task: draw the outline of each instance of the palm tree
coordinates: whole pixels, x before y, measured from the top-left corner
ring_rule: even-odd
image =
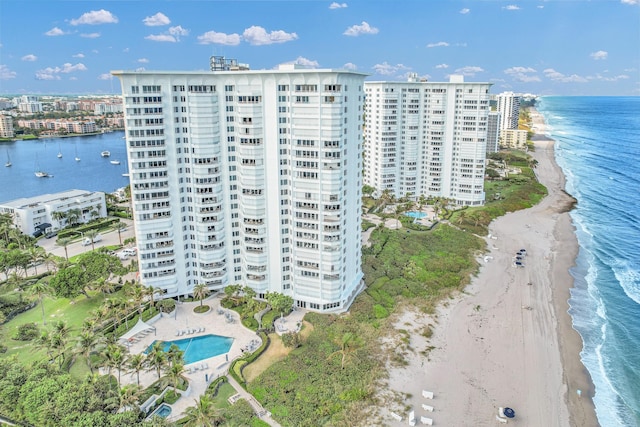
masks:
[[[351,358],[353,354],[361,344],[361,340],[351,332],[346,332],[342,337],[337,343],[340,345],[341,349],[336,351],[332,353],[329,357],[330,358],[336,354],[342,354],[341,363],[341,368],[344,369],[346,361]]]
[[[128,357],[126,363],[127,367],[131,373],[135,372],[137,377],[137,384],[140,385],[140,380],[139,376],[141,371],[145,368],[145,355],[141,353],[137,354],[133,354]]]
[[[95,230],[88,230],[85,234],[86,238],[91,240],[92,250],[95,250],[95,244],[94,240],[98,234],[99,233]]]
[[[83,330],[80,334],[76,339],[76,345],[75,352],[80,355],[84,357],[89,368],[91,373],[93,374],[93,367],[91,361],[91,355],[95,352],[97,348],[104,340],[102,336],[92,331]]]
[[[119,389],[120,409],[130,409],[137,408],[139,400],[143,390],[139,385],[129,384]]]
[[[125,225],[122,221],[118,221],[116,224],[116,229],[118,233],[119,241],[119,242],[122,247],[122,241],[121,232],[125,230],[126,228],[126,223]]]
[[[71,209],[66,212],[66,216],[69,223],[69,224],[73,225],[77,224],[79,220],[82,216],[82,211],[78,208],[73,208],[75,209]]]
[[[51,218],[56,221],[58,222],[59,228],[63,228],[63,226],[62,221],[67,217],[66,212],[59,211],[55,211],[51,213]]]
[[[164,351],[162,342],[158,341],[153,345],[151,349],[148,353],[146,359],[146,363],[149,370],[155,370],[158,376],[159,380],[161,376],[161,371],[167,364],[167,355]]]
[[[65,257],[68,262],[69,259],[67,246],[71,243],[71,239],[69,238],[59,238],[56,243],[60,246],[63,246],[65,251]]]
[[[36,247],[30,247],[27,252],[28,254],[30,263],[33,265],[34,269],[35,275],[37,275],[37,266],[38,262],[42,260],[43,257],[46,252],[43,248],[39,246],[34,246]]]
[[[116,344],[112,344],[107,346],[103,354],[105,358],[105,363],[109,370],[109,374],[111,373],[111,369],[118,369],[118,374],[117,381],[119,387],[121,382],[121,376],[122,368],[125,362],[126,358],[125,353],[125,349],[120,345]]]
[[[0,213],[0,228],[1,232],[4,234],[4,240],[8,243],[10,239],[9,236],[9,230],[12,228],[13,224],[13,218],[12,214],[8,213]]]
[[[39,303],[41,307],[43,323],[43,325],[46,325],[46,320],[43,301],[43,297],[49,295],[52,290],[45,281],[39,281],[30,287],[30,291],[33,295],[37,295]]]
[[[181,350],[179,346],[174,343],[172,343],[169,348],[167,352],[167,358],[171,366],[172,365],[179,364],[184,365],[184,351]]]
[[[182,381],[186,381],[188,380],[184,377],[185,369],[183,364],[175,363],[168,368],[166,372],[168,382],[176,391]]]
[[[196,299],[200,300],[200,306],[204,305],[203,304],[203,299],[207,297],[208,296],[210,292],[206,285],[204,283],[200,283],[195,286],[193,290],[193,295]]]
[[[143,286],[143,292],[145,296],[145,297],[149,297],[150,303],[150,307],[153,308],[155,304],[154,299],[154,295],[163,293],[163,290],[159,288],[150,285],[148,286]]]
[[[219,421],[222,421],[221,415],[218,409],[214,406],[213,401],[208,395],[204,394],[199,399],[195,401],[196,405],[187,408],[185,412],[186,418],[186,426],[193,427],[191,426],[200,427],[211,427],[216,426]]]

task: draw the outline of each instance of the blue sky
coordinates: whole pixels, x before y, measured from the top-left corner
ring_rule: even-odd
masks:
[[[465,74],[465,81],[492,82],[494,94],[508,90],[527,93],[567,95],[640,95],[640,0],[466,0],[365,0],[336,2],[311,0],[285,1],[226,1],[198,0],[160,1],[120,1],[0,0],[0,96],[10,94],[53,94],[120,93],[119,81],[109,75],[110,70],[207,70],[210,55],[222,55],[249,64],[252,69],[270,69],[281,63],[295,62],[317,68],[347,68],[371,74],[368,80],[405,80],[407,73],[414,72],[433,81],[447,81],[450,74]]]

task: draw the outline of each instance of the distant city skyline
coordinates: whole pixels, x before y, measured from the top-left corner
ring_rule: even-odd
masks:
[[[370,74],[366,81],[403,81],[410,72],[432,81],[447,81],[450,74],[463,74],[466,81],[493,83],[492,94],[507,91],[545,95],[640,95],[640,0],[570,1],[363,1],[182,1],[178,2],[122,1],[117,2],[2,0],[0,4],[0,96],[26,94],[120,94],[120,82],[110,74],[111,70],[195,71],[208,70],[210,55],[221,55],[250,65],[251,69],[273,69],[279,64],[293,62],[315,68],[349,69]]]

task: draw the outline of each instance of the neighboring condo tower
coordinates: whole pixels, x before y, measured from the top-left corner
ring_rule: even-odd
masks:
[[[482,205],[484,201],[484,176],[488,134],[489,96],[490,83],[465,83],[462,76],[451,76],[450,82],[435,82],[419,81],[413,74],[407,82],[365,82],[366,99],[365,154],[364,183],[375,188],[378,195],[387,189],[397,198],[408,196],[413,199],[420,197],[441,197],[454,200],[459,205]]]
[[[215,291],[232,284],[249,285],[261,297],[273,291],[292,296],[297,306],[321,312],[346,310],[362,287],[361,255],[362,111],[364,74],[340,70],[300,69],[293,65],[281,66],[276,70],[251,71],[243,64],[212,58],[213,72],[155,72],[113,71],[122,81],[131,188],[141,280],[144,285],[162,288],[170,296],[190,294],[196,284],[203,283]]]

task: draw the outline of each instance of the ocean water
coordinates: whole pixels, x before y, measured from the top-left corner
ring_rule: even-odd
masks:
[[[91,136],[60,138],[46,138],[28,141],[0,142],[0,203],[20,198],[75,189],[112,192],[129,184],[129,178],[122,175],[128,173],[126,145],[123,130]],[[34,173],[37,168],[54,176],[49,178],[37,178]],[[106,150],[111,152],[111,157],[101,157],[100,153]],[[12,162],[12,167],[4,167],[8,159]],[[110,164],[112,160],[120,161],[119,165]],[[62,158],[56,157],[59,152],[63,154]],[[81,161],[75,161],[76,155]]]
[[[570,308],[574,328],[582,335],[584,346],[581,357],[595,384],[594,400],[599,421],[603,427],[618,426],[640,426],[640,97],[543,97],[536,107],[543,115],[549,128],[548,135],[556,141],[556,158],[567,178],[566,190],[579,201],[571,214],[580,247],[575,267],[570,271],[575,280],[575,288],[571,291]]]

